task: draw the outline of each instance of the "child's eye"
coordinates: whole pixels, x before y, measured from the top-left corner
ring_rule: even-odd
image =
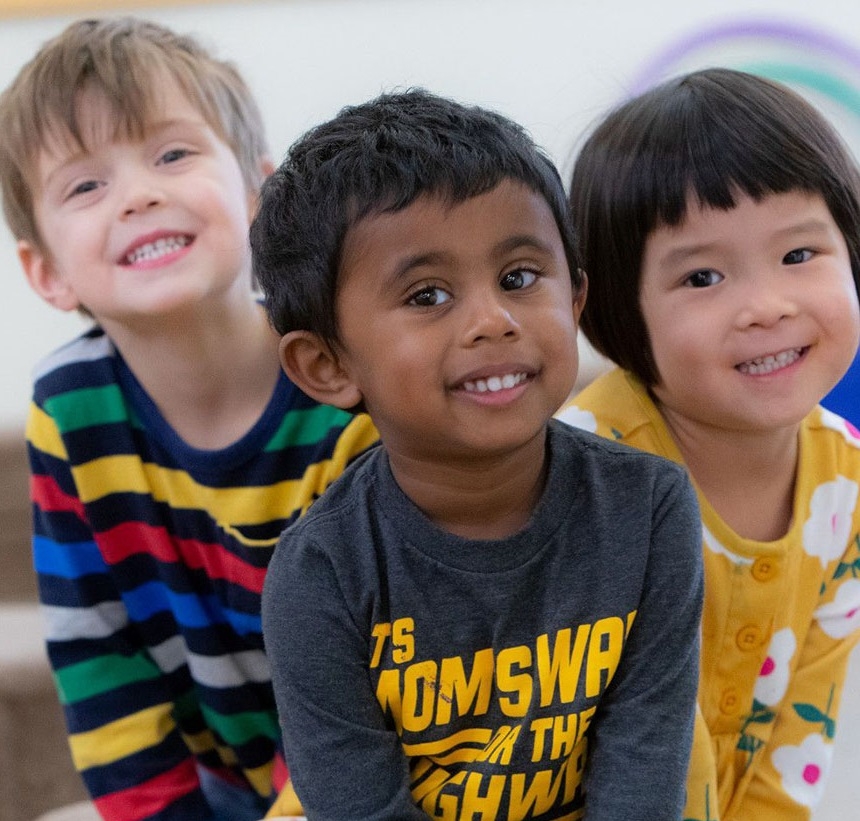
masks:
[[[795,249],[786,254],[783,259],[783,264],[790,265],[800,264],[808,261],[812,258],[813,254],[812,250],[805,248],[798,249]]]
[[[723,275],[712,269],[702,269],[693,272],[686,277],[684,284],[689,287],[696,288],[705,288],[717,284],[723,280]]]
[[[501,277],[500,284],[503,290],[510,291],[523,289],[528,287],[536,281],[538,276],[535,272],[524,269],[517,269],[506,273]]]
[[[101,184],[96,180],[86,180],[75,185],[69,192],[66,199],[70,199],[93,191]]]
[[[185,158],[193,153],[190,149],[184,148],[174,148],[163,153],[158,160],[159,164],[168,164],[176,162]]]
[[[409,296],[408,304],[423,307],[430,307],[439,305],[451,300],[451,295],[441,287],[437,286],[425,286],[416,291]]]

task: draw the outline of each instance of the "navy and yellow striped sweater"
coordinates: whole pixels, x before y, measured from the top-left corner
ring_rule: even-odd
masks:
[[[236,443],[218,452],[191,449],[170,429],[103,332],[96,327],[54,353],[38,366],[27,431],[31,465],[35,563],[46,620],[48,652],[66,717],[73,758],[103,816],[109,819],[206,819],[208,812],[198,785],[197,764],[268,797],[286,778],[268,665],[263,652],[260,605],[264,574],[280,531],[305,510],[354,456],[377,438],[368,419],[315,403],[282,376],[267,409],[252,430]]]

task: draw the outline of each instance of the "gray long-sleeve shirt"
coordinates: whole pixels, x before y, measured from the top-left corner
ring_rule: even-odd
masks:
[[[698,662],[698,626],[702,596],[701,528],[695,497],[684,471],[669,462],[552,422],[548,434],[549,472],[545,489],[528,525],[510,539],[483,541],[462,539],[435,527],[395,484],[383,447],[370,453],[344,474],[299,522],[284,533],[269,568],[263,598],[264,637],[272,669],[288,764],[309,819],[554,819],[576,817],[583,806],[590,821],[675,821],[680,818],[695,704]]]

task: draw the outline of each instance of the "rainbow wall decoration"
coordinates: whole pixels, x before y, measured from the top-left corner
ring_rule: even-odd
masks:
[[[860,154],[860,47],[827,31],[807,25],[771,19],[737,19],[719,23],[712,23],[672,42],[640,69],[633,79],[632,93],[638,93],[670,76],[710,65],[722,65],[757,73],[789,85],[816,105],[835,123],[855,152]]]

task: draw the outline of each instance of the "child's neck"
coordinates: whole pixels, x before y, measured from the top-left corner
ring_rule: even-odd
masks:
[[[525,527],[544,489],[547,469],[545,433],[514,452],[496,456],[469,459],[455,464],[413,459],[402,454],[389,452],[393,474],[404,493],[440,528],[463,538],[480,540],[503,539],[513,535]]]
[[[175,322],[165,322],[150,334],[127,328],[106,329],[134,374],[169,424],[187,444],[200,449],[217,450],[234,443],[252,428],[269,402],[280,372],[277,349],[277,337],[269,325],[262,308],[252,301],[246,310],[227,312],[219,317],[211,314],[178,317]]]
[[[661,408],[668,427],[698,488],[723,521],[740,537],[765,542],[774,541],[784,536],[791,526],[798,457],[798,426],[788,427],[763,434],[759,432],[746,433],[692,424]]]

